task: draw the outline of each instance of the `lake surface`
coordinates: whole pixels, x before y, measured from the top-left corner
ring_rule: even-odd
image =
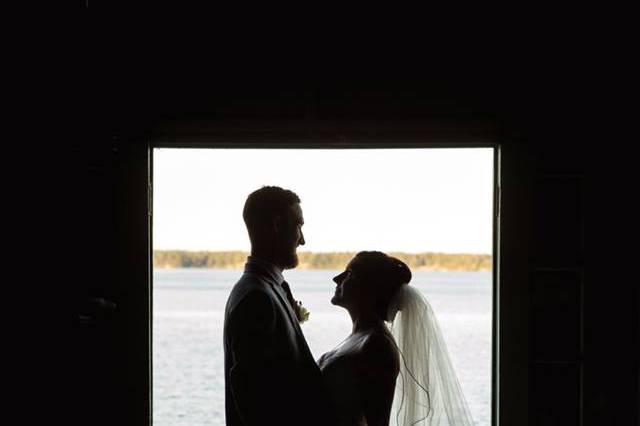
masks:
[[[153,426],[224,425],[224,379],[222,338],[224,307],[230,290],[242,273],[236,270],[194,269],[156,269],[154,273],[153,312]],[[454,365],[477,425],[488,426],[491,422],[491,368],[492,284],[490,272],[438,272],[416,271],[410,283],[425,294],[437,316]],[[351,331],[350,319],[346,311],[330,304],[335,285],[330,279],[340,271],[318,270],[294,270],[283,273],[290,284],[294,295],[311,312],[309,321],[303,324],[302,328],[311,350],[316,359],[339,344]]]

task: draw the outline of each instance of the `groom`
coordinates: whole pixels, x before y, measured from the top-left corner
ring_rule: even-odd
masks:
[[[299,325],[297,306],[282,274],[282,270],[295,268],[298,264],[297,247],[306,243],[301,229],[304,223],[299,197],[291,191],[273,186],[265,186],[249,195],[245,203],[243,215],[251,243],[251,251],[242,276],[234,286],[226,304],[224,329],[226,425],[330,425],[329,411],[319,369],[313,358]]]

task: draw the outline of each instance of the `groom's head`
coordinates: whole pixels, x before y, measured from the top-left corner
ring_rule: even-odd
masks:
[[[304,223],[299,197],[294,192],[275,186],[264,186],[249,195],[244,205],[243,216],[248,232],[252,248],[252,254],[265,258],[283,269],[295,268],[298,264],[298,259],[296,251],[297,247],[306,243],[301,229]]]

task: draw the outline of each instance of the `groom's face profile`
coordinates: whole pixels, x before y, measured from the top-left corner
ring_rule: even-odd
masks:
[[[297,247],[306,244],[302,230],[304,223],[303,213],[299,203],[295,203],[288,208],[282,216],[277,217],[274,223],[278,242],[277,247],[277,263],[284,269],[290,269],[295,268],[298,264]]]

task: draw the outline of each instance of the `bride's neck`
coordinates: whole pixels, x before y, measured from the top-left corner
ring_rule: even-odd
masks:
[[[383,325],[384,321],[375,315],[371,314],[367,314],[356,312],[350,310],[349,313],[351,317],[352,321],[352,334],[360,332]]]

